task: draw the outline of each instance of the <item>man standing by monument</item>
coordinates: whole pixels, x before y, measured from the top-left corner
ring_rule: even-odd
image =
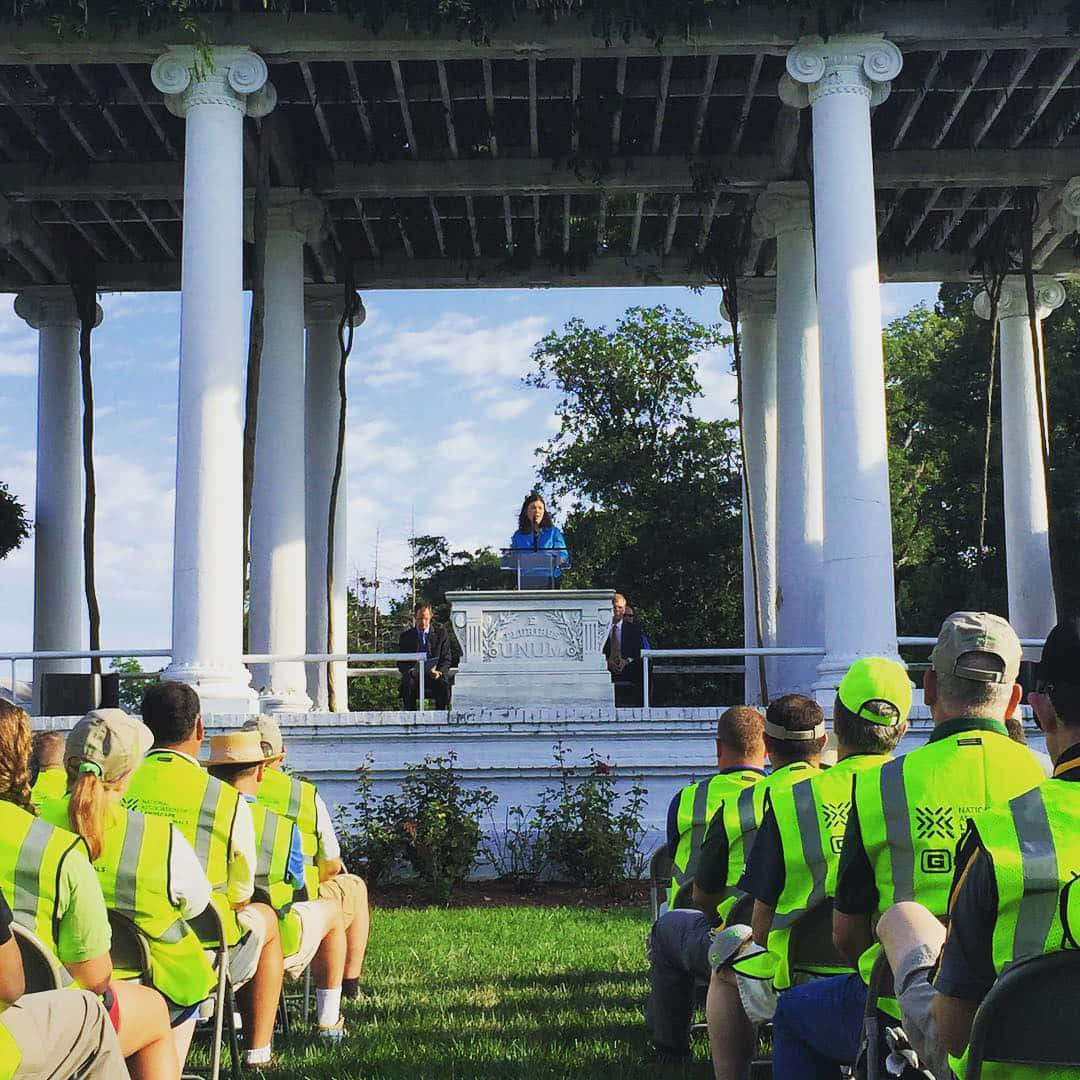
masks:
[[[425,683],[425,696],[430,693],[438,709],[447,709],[449,705],[449,676],[452,660],[449,640],[446,630],[432,622],[432,605],[426,601],[419,601],[414,610],[414,626],[400,634],[397,651],[405,653],[425,652],[426,656],[424,677]],[[419,693],[419,663],[406,661],[397,663],[402,676],[399,691],[405,710],[414,710],[418,707]]]
[[[616,689],[616,704],[631,707],[641,707],[643,698],[643,666],[641,660],[641,650],[643,646],[643,634],[639,624],[626,617],[628,604],[625,596],[616,592],[612,600],[613,620],[602,650],[607,660],[607,666]]]

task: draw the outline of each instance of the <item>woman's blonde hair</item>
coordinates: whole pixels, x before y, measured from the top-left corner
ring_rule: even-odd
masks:
[[[0,700],[0,798],[21,807],[32,814],[37,814],[31,803],[30,769],[31,731],[28,714],[21,708],[8,701]]]
[[[107,792],[119,787],[119,781],[104,781],[99,765],[85,759],[71,758],[66,763],[68,782],[69,800],[68,817],[71,830],[83,838],[92,861],[98,859],[103,849],[108,805]]]

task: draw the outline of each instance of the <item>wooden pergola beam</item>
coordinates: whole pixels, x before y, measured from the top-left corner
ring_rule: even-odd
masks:
[[[1028,135],[1055,97],[1066,79],[1080,61],[1080,49],[1073,48],[1068,51],[1058,66],[1051,84],[1038,94],[1031,110],[1017,126],[1007,142],[1012,149],[1018,147]]]
[[[173,160],[179,160],[179,154],[169,139],[160,123],[157,119],[126,64],[121,62],[116,64],[118,70],[125,84],[135,97],[144,116],[147,120],[169,158]]]
[[[1038,49],[1030,49],[1021,53],[1014,62],[1004,86],[995,92],[987,104],[984,114],[972,129],[971,144],[974,148],[979,146],[992,125],[1005,107],[1022,79],[1038,55]]]
[[[756,55],[753,60],[749,79],[729,146],[729,153],[738,154],[741,145],[749,115],[757,89],[764,60],[764,55]]]
[[[390,59],[390,65],[394,83],[397,93],[398,101],[402,117],[404,129],[411,157],[415,159],[418,158],[419,149],[417,144],[412,122],[410,106],[406,95],[400,61],[396,59]]]
[[[352,61],[462,59],[566,58],[601,54],[610,56],[701,55],[707,53],[738,55],[782,55],[807,30],[804,6],[757,3],[742,5],[684,34],[673,29],[659,44],[640,33],[604,42],[591,33],[587,21],[568,16],[551,22],[542,15],[523,11],[489,31],[482,43],[460,36],[451,21],[438,34],[419,34],[402,16],[391,17],[376,35],[359,20],[330,13],[224,11],[199,13],[208,39],[220,45],[247,45],[274,63],[296,61]],[[1045,0],[1024,18],[995,24],[993,13],[984,0],[911,0],[901,5],[874,0],[862,4],[863,25],[885,33],[905,51],[1041,47],[1073,48],[1065,0]],[[59,36],[47,18],[7,22],[0,46],[0,64],[150,63],[178,38],[176,28],[165,25],[142,34],[117,35],[105,17],[89,12],[82,34]]]
[[[458,159],[459,153],[453,103],[445,62],[441,60],[436,60],[436,68],[442,102],[449,150],[452,158]]]
[[[656,95],[656,102],[651,147],[651,151],[654,156],[659,153],[670,85],[670,79],[673,61],[669,56],[662,59],[660,74]]]
[[[368,149],[372,153],[375,149],[375,139],[372,125],[366,102],[360,91],[359,83],[353,62],[346,60],[344,66],[349,84],[351,99],[358,116]]]
[[[901,114],[896,131],[891,142],[891,149],[898,149],[914,120],[919,109],[932,88],[943,63],[948,55],[947,51],[940,51],[934,55],[921,85],[910,98]]]

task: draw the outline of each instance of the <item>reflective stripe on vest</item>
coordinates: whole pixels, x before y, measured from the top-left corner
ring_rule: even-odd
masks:
[[[802,761],[784,766],[741,791],[735,799],[726,799],[720,811],[728,839],[728,864],[725,889],[720,894],[722,898],[717,910],[724,920],[743,893],[735,887],[745,868],[745,859],[752,846],[755,835],[763,817],[766,800],[771,791],[785,789],[817,774],[818,768]]]
[[[682,790],[677,814],[677,826],[680,836],[673,863],[672,883],[668,896],[669,906],[673,904],[680,887],[693,880],[699,863],[701,847],[709,824],[725,798],[763,779],[763,774],[750,770],[718,774],[705,781],[687,786]]]
[[[292,839],[293,822],[270,811],[263,804],[250,804],[254,826],[257,850],[256,887],[267,896],[270,904],[281,916],[294,901],[294,886],[286,880]]]
[[[58,886],[63,862],[69,855],[73,858],[87,858],[82,840],[66,829],[59,828],[11,803],[0,800],[0,888],[9,899],[16,922],[33,932],[58,956],[58,939],[61,917],[59,910]]]
[[[318,845],[316,796],[317,790],[313,784],[276,769],[267,768],[265,772],[258,791],[257,800],[271,811],[294,822],[300,831],[303,852],[305,857],[305,882],[307,899],[317,899],[320,880],[317,862]]]
[[[161,817],[148,817],[124,807],[113,807],[104,832],[102,852],[93,862],[107,907],[131,920],[146,937],[150,953],[152,985],[179,1006],[193,1005],[207,997],[215,982],[212,968],[202,947],[171,898],[170,857],[173,824]],[[69,826],[70,795],[42,807],[41,816],[59,827]]]
[[[191,844],[213,890],[213,901],[224,922],[227,944],[233,946],[240,940],[241,931],[227,896],[231,835],[240,794],[234,788],[217,780],[188,758],[167,750],[152,750],[134,774],[122,805],[146,815],[166,818],[173,823]]]

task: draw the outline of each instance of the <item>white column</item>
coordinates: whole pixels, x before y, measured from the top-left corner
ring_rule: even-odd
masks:
[[[173,586],[173,657],[163,677],[189,683],[199,691],[204,713],[247,713],[257,706],[242,662],[242,437],[244,378],[242,271],[243,217],[243,115],[266,115],[275,101],[264,60],[244,47],[225,47],[202,50],[178,46],[157,59],[150,75],[170,111],[186,120],[180,355]]]
[[[902,68],[902,57],[896,46],[877,35],[806,40],[790,50],[779,91],[786,104],[812,106],[816,259],[821,344],[824,466],[824,594],[826,655],[819,666],[815,690],[830,704],[836,687],[854,658],[864,655],[896,656],[895,595],[886,435],[884,378],[870,118],[870,107],[887,97],[890,81]]]
[[[80,320],[72,291],[66,286],[25,289],[15,298],[15,312],[39,333],[36,476],[34,516],[34,603],[33,650],[38,651],[78,651],[84,647],[83,474],[81,429],[82,407],[79,348]],[[34,712],[40,706],[40,678],[47,672],[78,672],[84,668],[81,660],[34,662]],[[96,326],[102,319],[101,307],[96,307]]]
[[[1036,378],[1027,293],[1023,277],[1009,278],[1003,285],[999,304],[1004,518],[1009,620],[1021,638],[1043,638],[1057,622],[1050,560],[1048,507],[1043,458],[1043,445],[1038,415],[1040,390]],[[1063,303],[1066,290],[1054,278],[1038,277],[1034,280],[1041,369],[1046,370],[1042,354],[1042,320]],[[985,292],[975,297],[975,311],[982,319],[990,318],[990,303]],[[1047,404],[1044,384],[1042,388],[1044,416]],[[1037,651],[1026,659],[1038,659]]]
[[[250,536],[249,597],[249,648],[252,653],[299,655],[305,653],[305,598],[306,594],[304,421],[304,243],[317,236],[324,215],[320,204],[311,198],[271,205],[268,213],[265,270],[265,332],[260,375]],[[303,663],[280,663],[252,665],[253,684],[261,694],[261,708],[268,711],[304,711],[310,708]]]
[[[762,624],[762,646],[775,645],[776,399],[776,316],[775,285],[771,279],[747,279],[739,282],[738,295],[742,372],[742,396],[747,465],[752,506]],[[747,493],[743,490],[743,555],[744,645],[756,648],[757,638]],[[747,703],[761,703],[764,697],[756,658],[746,658],[745,693]],[[766,662],[766,677],[771,695],[775,663]]]
[[[306,547],[307,559],[307,653],[326,652],[328,623],[326,569],[330,495],[336,459],[340,396],[338,380],[340,359],[338,330],[344,309],[341,298],[310,297],[306,302],[307,352],[305,387]],[[337,494],[334,540],[333,642],[330,652],[345,652],[347,647],[347,473],[344,466]],[[324,664],[309,664],[307,674],[307,690],[316,710],[329,708],[327,670]],[[347,708],[346,663],[334,664],[334,678],[340,710]],[[360,326],[366,317],[362,303],[352,325]]]
[[[825,639],[823,600],[823,548],[821,376],[814,248],[807,186],[803,182],[771,184],[757,202],[757,223],[777,241],[776,287],[777,351],[776,645],[786,647],[821,645]],[[789,692],[812,693],[819,661],[816,657],[789,657],[776,660],[776,686],[769,685],[773,696]]]

